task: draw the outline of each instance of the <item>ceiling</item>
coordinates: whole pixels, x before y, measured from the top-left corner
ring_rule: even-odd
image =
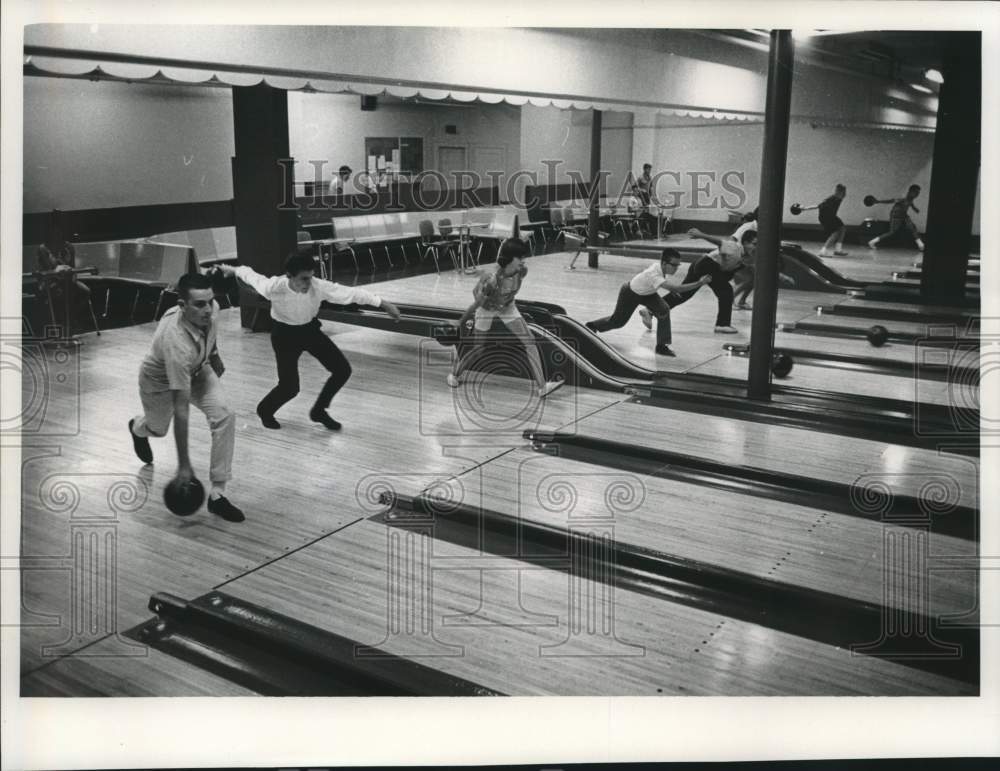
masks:
[[[872,76],[890,79],[922,79],[923,71],[929,68],[941,69],[944,49],[952,33],[944,31],[901,31],[897,30],[881,31],[837,32],[823,30],[807,36],[793,32],[796,43],[796,55],[816,63],[845,69]],[[720,37],[727,38],[730,42],[746,44],[767,44],[769,30],[732,30],[719,33]]]
[[[879,32],[863,32],[820,36],[808,39],[808,45],[820,51],[836,57],[845,57],[857,64],[876,63],[891,63],[902,67],[915,69],[940,68],[943,46],[946,41],[947,33],[928,31],[883,31]]]

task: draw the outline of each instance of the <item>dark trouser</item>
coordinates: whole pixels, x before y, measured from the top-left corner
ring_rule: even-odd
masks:
[[[820,223],[823,230],[824,238],[828,238],[838,232],[844,225],[842,221],[839,217],[835,216],[831,218],[821,218]]]
[[[755,278],[755,271],[751,268],[741,268],[734,276],[738,281],[735,291],[740,303],[746,303],[747,299],[754,288]]]
[[[299,393],[298,359],[303,352],[307,352],[323,365],[331,374],[317,398],[313,409],[325,410],[335,395],[351,376],[350,363],[336,345],[323,333],[318,318],[307,324],[295,326],[283,324],[272,320],[271,342],[275,353],[279,382],[258,405],[259,412],[272,417],[275,412]]]
[[[590,327],[597,331],[602,332],[619,328],[625,325],[639,305],[643,305],[658,319],[657,330],[657,345],[670,344],[672,340],[669,307],[667,303],[658,294],[646,295],[640,295],[631,290],[628,281],[620,289],[615,308],[611,315],[589,323]]]
[[[716,296],[718,303],[716,326],[731,326],[733,298],[734,294],[730,281],[735,271],[723,271],[720,265],[714,260],[708,256],[704,256],[691,265],[682,283],[686,284],[696,282],[703,276],[710,276],[712,280],[708,285]],[[673,308],[684,303],[699,290],[696,290],[682,294],[672,293],[666,297],[666,301],[669,307]]]

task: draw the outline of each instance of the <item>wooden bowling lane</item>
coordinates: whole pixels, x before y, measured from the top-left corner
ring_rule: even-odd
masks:
[[[850,245],[846,247],[849,256],[841,257],[825,256],[821,258],[827,265],[848,278],[875,283],[890,280],[893,272],[911,269],[912,263],[919,254],[916,250],[890,248],[873,250],[864,245]],[[822,244],[796,241],[809,251],[817,255]]]
[[[925,354],[928,348],[911,342],[891,341],[879,347],[872,346],[864,339],[826,336],[819,334],[799,334],[778,329],[774,334],[774,349],[796,349],[812,351],[820,354],[827,353],[867,358],[874,358],[917,366],[929,355],[934,362],[945,361],[956,367],[967,368],[979,368],[979,351],[974,351],[935,347],[930,354]],[[820,324],[830,317],[829,313],[814,317]]]
[[[872,317],[877,319],[880,311],[896,311],[916,314],[941,315],[949,315],[963,318],[971,321],[979,317],[979,313],[970,309],[952,306],[912,304],[873,300],[868,300],[861,297],[850,297],[839,302],[833,303],[838,308],[848,309],[860,315],[866,310],[872,311]]]
[[[847,484],[877,481],[895,493],[918,497],[928,484],[939,482],[949,490],[949,500],[958,505],[976,508],[979,504],[979,459],[921,449],[808,431],[784,426],[749,422],[722,416],[702,415],[629,401],[582,418],[573,426],[577,433],[618,440],[626,437],[636,445],[746,466],[750,466]]]
[[[926,581],[929,586],[927,613],[964,613],[976,607],[976,576],[973,570],[941,572],[914,563],[892,564],[884,553],[884,524],[790,503],[618,470],[519,449],[461,476],[447,499],[502,512],[520,519],[568,530],[579,522],[612,529],[615,541],[674,556],[861,602],[904,608],[910,600],[902,590]],[[934,533],[928,536],[931,553],[969,559],[976,555],[975,542]]]
[[[23,676],[21,682],[21,697],[68,696],[129,696],[140,697],[253,696],[253,692],[237,684],[154,649],[125,640],[108,638],[72,655],[60,658]],[[124,643],[134,647],[125,648]]]
[[[655,335],[645,329],[637,312],[623,328],[604,333],[600,336],[629,360],[647,369],[682,372],[715,356],[723,342],[749,343],[750,313],[735,312],[733,322],[739,331],[738,335],[720,335],[713,332],[717,306],[715,296],[708,290],[702,290],[673,312],[671,318],[676,358],[655,355]],[[582,322],[611,314],[621,285],[654,260],[601,254],[599,270],[564,270],[571,258],[571,253],[559,252],[528,258],[529,271],[519,295],[521,299],[549,302],[564,307],[570,316]],[[465,308],[470,303],[477,276],[449,271],[442,274],[431,274],[379,283],[378,290],[383,296],[399,302]],[[835,302],[844,296],[787,290],[779,295],[779,321],[792,322],[813,311],[816,305]]]
[[[46,425],[70,427],[53,439],[37,439],[58,449],[23,450],[22,483],[22,581],[25,603],[21,661],[26,672],[51,660],[42,649],[56,644],[63,653],[94,643],[103,632],[74,634],[71,607],[84,574],[74,572],[75,560],[114,555],[113,593],[92,598],[100,614],[113,607],[117,629],[129,628],[147,616],[146,601],[155,590],[189,597],[277,558],[358,518],[357,499],[378,493],[367,486],[373,474],[393,473],[399,484],[428,485],[431,480],[459,473],[519,443],[524,429],[545,424],[555,431],[580,416],[622,399],[614,393],[565,389],[530,411],[526,380],[492,378],[483,392],[496,406],[487,429],[468,424],[443,379],[450,359],[421,363],[421,345],[427,343],[435,356],[451,356],[451,350],[417,338],[355,327],[325,326],[352,363],[353,375],[330,409],[344,424],[343,431],[332,433],[307,420],[306,412],[325,381],[326,371],[306,355],[300,361],[301,394],[280,412],[281,431],[264,430],[253,411],[258,400],[275,384],[274,365],[269,336],[240,330],[238,311],[222,311],[220,347],[227,369],[222,382],[238,421],[233,477],[226,494],[247,513],[244,524],[227,523],[203,509],[187,519],[169,514],[162,502],[162,488],[177,469],[173,437],[152,440],[155,464],[146,468],[135,458],[125,425],[140,409],[136,380],[139,363],[149,347],[153,325],[113,330],[87,340],[75,356],[79,366],[79,387],[56,383],[46,407]],[[207,480],[210,433],[199,410],[191,409],[189,445],[196,474]],[[114,548],[78,548],[78,538],[107,534]],[[32,402],[37,385],[26,373],[23,386],[25,404]],[[115,488],[120,491],[112,509],[108,494]]]
[[[847,651],[618,588],[613,595],[581,576],[574,579],[572,595],[567,574],[551,569],[527,568],[525,563],[452,546],[442,555],[438,544],[367,519],[223,587],[226,593],[352,639],[416,661],[508,695],[620,695],[971,694],[970,685],[875,658],[851,655]],[[571,596],[597,599],[600,616],[571,634],[567,625]],[[387,583],[386,564],[400,565],[404,575],[425,577],[415,588],[405,580]],[[389,600],[402,615],[389,617]],[[430,608],[421,604],[423,598],[433,598]]]
[[[910,404],[917,403],[948,406],[960,410],[979,410],[979,387],[975,383],[934,381],[904,376],[836,369],[799,363],[795,365],[789,376],[773,381],[778,385],[893,399]],[[691,368],[688,372],[728,378],[747,382],[750,359],[744,356],[732,356],[722,353],[712,360]]]
[[[676,249],[684,255],[689,255],[696,259],[702,254],[706,254],[716,248],[709,242],[700,238],[692,238],[684,234],[670,234],[661,239],[634,239],[615,246],[631,247],[640,247],[648,249],[658,249],[671,248]]]
[[[970,339],[978,340],[978,329],[969,330],[967,324],[940,324],[905,321],[888,321],[874,317],[868,318],[827,314],[817,315],[813,313],[796,321],[820,324],[837,330],[868,329],[875,324],[886,327],[891,334],[903,334],[921,337],[954,337],[960,340]],[[809,332],[810,335],[822,335],[821,331]]]

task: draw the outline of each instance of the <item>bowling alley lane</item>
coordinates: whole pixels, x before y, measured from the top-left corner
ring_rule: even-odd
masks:
[[[846,484],[877,478],[894,493],[918,496],[931,479],[947,478],[954,503],[977,508],[979,496],[979,461],[975,458],[771,424],[743,421],[726,416],[697,414],[633,401],[609,407],[582,418],[573,427],[575,434],[618,440],[626,436],[633,445],[711,459],[724,463],[749,466]]]
[[[367,519],[223,587],[223,592],[324,629],[509,695],[890,695],[959,695],[974,692],[974,687],[959,681],[719,615],[548,569],[531,568],[526,563],[451,546],[445,557],[438,553],[438,542],[416,541],[391,559],[403,559],[409,576],[428,581],[427,587],[387,582],[386,569],[398,531]],[[567,614],[574,597],[600,597],[601,623],[570,631]]]
[[[900,400],[908,404],[919,403],[945,406],[962,410],[979,410],[979,389],[976,385],[958,381],[948,382],[919,379],[909,376],[862,372],[796,363],[788,377],[774,380],[775,385],[803,388]],[[721,353],[712,359],[691,368],[687,372],[727,378],[746,382],[749,368],[749,358],[742,356],[733,356]]]

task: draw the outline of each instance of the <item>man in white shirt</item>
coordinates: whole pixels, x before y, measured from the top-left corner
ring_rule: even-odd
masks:
[[[603,332],[622,327],[626,324],[637,307],[641,305],[658,318],[656,353],[672,357],[676,355],[669,346],[672,341],[668,303],[656,293],[661,289],[679,293],[692,292],[711,281],[710,276],[704,276],[690,283],[683,283],[674,275],[681,263],[680,253],[673,249],[663,249],[660,262],[654,263],[622,285],[613,313],[609,316],[586,323],[587,327],[596,332]]]
[[[367,194],[376,193],[375,189],[371,182],[371,178],[366,174],[360,173],[352,177],[353,172],[350,166],[344,165],[338,169],[338,174],[334,176],[328,189],[328,193],[332,196]]]
[[[219,265],[225,275],[234,275],[271,303],[270,315],[272,320],[271,341],[275,354],[279,382],[257,405],[257,414],[266,428],[280,429],[274,413],[299,393],[298,358],[307,351],[331,373],[309,413],[310,419],[332,430],[339,430],[342,425],[325,412],[333,398],[351,375],[350,364],[338,347],[323,332],[317,314],[323,300],[338,304],[358,304],[380,307],[398,322],[400,315],[395,305],[360,287],[348,287],[314,277],[315,261],[311,254],[293,253],[285,262],[286,275],[267,278],[257,273],[247,266]]]

